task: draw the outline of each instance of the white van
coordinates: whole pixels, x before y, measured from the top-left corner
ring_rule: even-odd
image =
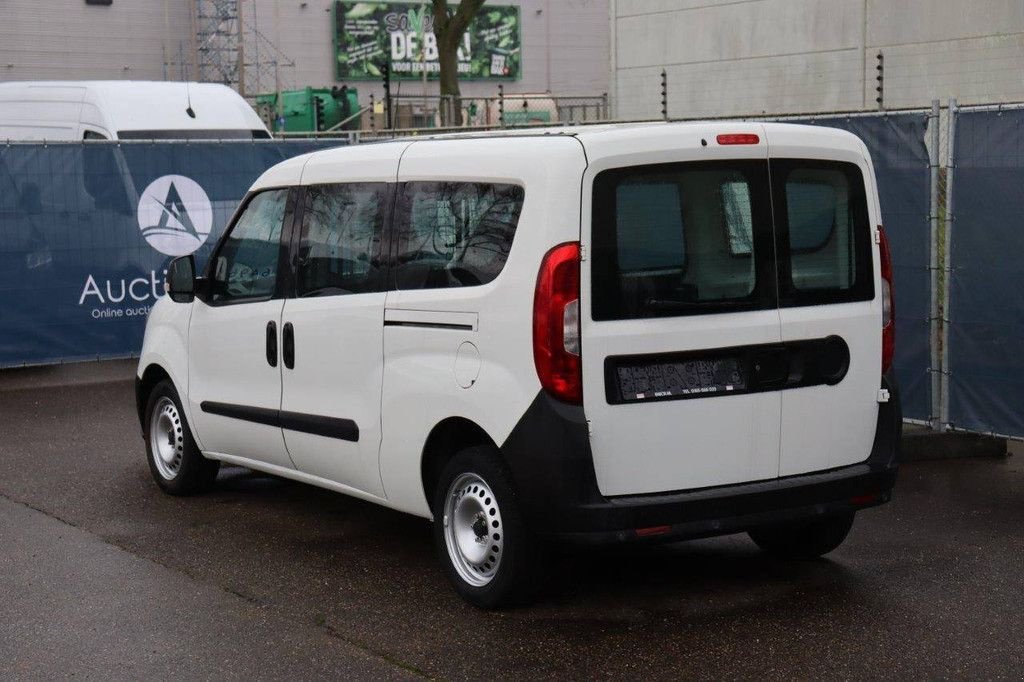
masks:
[[[594,543],[669,540],[747,531],[761,548],[788,557],[818,556],[840,545],[858,510],[888,501],[896,475],[902,415],[891,367],[893,350],[892,277],[871,161],[860,139],[839,130],[787,124],[716,123],[615,126],[397,141],[327,150],[285,161],[266,172],[253,186],[199,278],[190,256],[171,262],[165,296],[149,317],[137,378],[137,404],[152,473],[165,492],[184,495],[209,486],[223,461],[331,489],[433,520],[439,554],[457,591],[473,604],[489,608],[522,598],[535,584],[550,542]]]
[[[249,104],[235,91],[223,84],[157,81],[16,81],[0,83],[0,140],[21,141],[55,141],[161,139],[255,139],[271,137],[266,126]]]

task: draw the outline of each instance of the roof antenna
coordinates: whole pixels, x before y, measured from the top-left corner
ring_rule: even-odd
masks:
[[[194,119],[196,118],[196,114],[191,105],[190,94],[190,84],[187,80],[185,83],[186,87],[186,92],[187,104],[186,113],[189,117]]]

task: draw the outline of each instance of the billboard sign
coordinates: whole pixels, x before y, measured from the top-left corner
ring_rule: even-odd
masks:
[[[421,80],[426,72],[427,79],[437,79],[439,75],[438,47],[433,28],[432,3],[423,1],[401,2],[357,2],[350,0],[337,0],[334,4],[334,44],[337,81],[362,80],[377,80],[382,76],[381,67],[390,63],[392,79]],[[521,74],[520,10],[518,6],[485,4],[471,22],[458,50],[458,71],[460,80],[516,80]]]

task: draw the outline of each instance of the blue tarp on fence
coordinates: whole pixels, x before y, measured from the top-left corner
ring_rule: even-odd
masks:
[[[930,166],[925,140],[928,123],[927,115],[922,112],[790,121],[839,128],[854,133],[864,141],[872,158],[879,190],[882,216],[893,259],[896,303],[896,352],[894,365],[900,387],[904,417],[929,420],[931,413],[929,334],[930,299],[929,245]]]
[[[0,367],[128,356],[139,353],[147,311],[162,291],[163,272],[171,257],[195,250],[199,262],[204,260],[249,186],[262,172],[284,159],[318,148],[337,146],[338,142],[303,141],[152,143],[16,144],[0,147]]]
[[[953,427],[1021,437],[1024,433],[1024,242],[1024,110],[960,112],[957,116],[951,194],[953,220],[949,248],[951,273],[948,328],[949,415]]]
[[[9,145],[0,150],[0,366],[131,356],[139,352],[147,310],[162,290],[163,271],[172,256],[194,249],[201,266],[248,187],[260,173],[284,158],[338,143],[307,141],[251,143],[133,143],[129,144]],[[928,344],[928,234],[929,169],[924,137],[927,121],[924,113],[808,120],[803,122],[847,129],[863,138],[872,155],[881,195],[881,206],[895,261],[898,336],[896,368],[904,393],[905,415],[922,418],[929,417]]]

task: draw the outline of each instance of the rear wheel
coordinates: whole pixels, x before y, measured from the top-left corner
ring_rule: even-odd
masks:
[[[434,507],[434,533],[438,555],[453,586],[464,599],[475,606],[489,609],[520,603],[529,597],[537,583],[541,554],[538,545],[524,524],[517,497],[502,463],[492,447],[475,446],[460,451],[444,468],[435,490]]]
[[[146,411],[147,416],[144,435],[147,451],[147,458],[153,478],[165,492],[175,495],[189,495],[208,489],[219,471],[219,462],[203,457],[193,438],[173,384],[166,379],[155,386],[148,399]]]
[[[841,545],[851,529],[855,515],[853,511],[819,518],[756,529],[749,532],[751,539],[763,550],[777,557],[791,559],[813,559],[829,553]]]

